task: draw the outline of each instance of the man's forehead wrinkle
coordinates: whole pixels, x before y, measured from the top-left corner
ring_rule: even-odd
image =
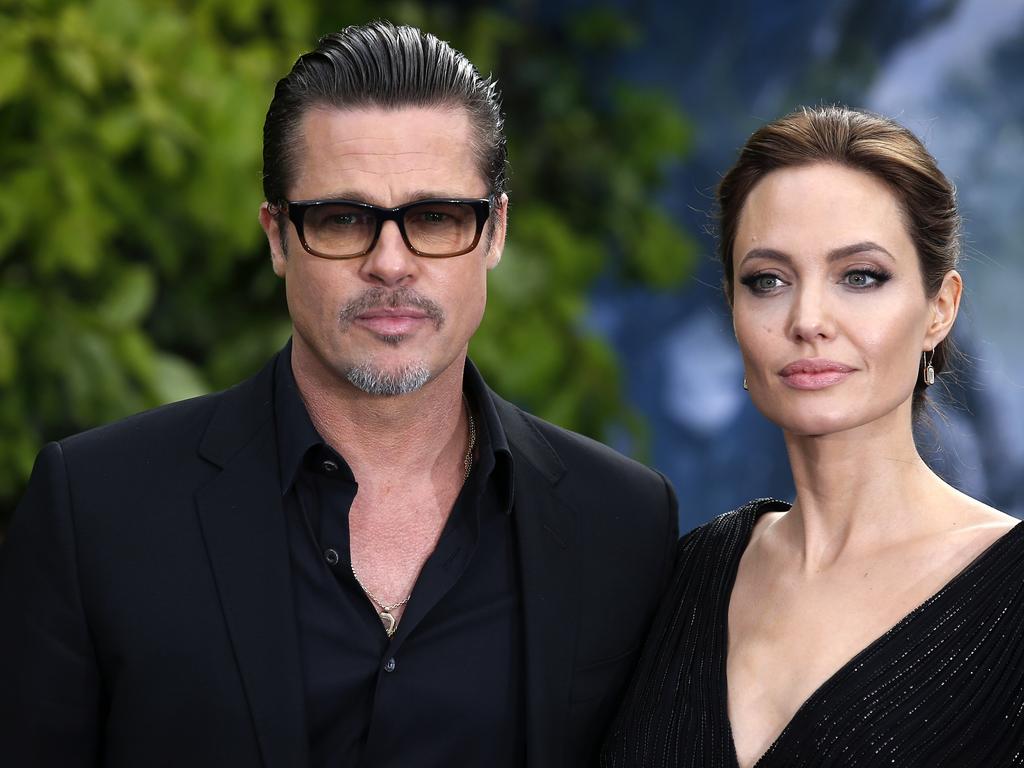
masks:
[[[383,156],[392,157],[403,157],[412,155],[419,156],[427,156],[431,154],[423,151],[410,150],[398,152],[374,152],[370,151],[362,152],[351,152],[347,151],[342,153],[344,157],[373,157],[375,158]]]
[[[398,175],[405,175],[410,173],[425,172],[437,170],[435,165],[430,167],[419,167],[400,170],[388,169],[370,169],[355,167],[344,168],[344,170],[379,177],[384,177]]]
[[[332,145],[360,144],[379,144],[392,145],[400,143],[400,139],[394,136],[370,136],[366,135],[346,136],[331,135],[329,140]],[[447,133],[424,133],[420,135],[425,139],[436,140],[440,146],[447,146],[452,137]],[[408,152],[398,151],[388,151],[382,153],[393,154],[422,153],[422,150],[409,150]],[[374,154],[378,152],[371,150],[359,154]]]
[[[355,136],[343,137],[331,136],[331,143],[338,145],[342,144],[365,143],[388,143],[393,144],[399,141],[396,137],[390,136],[373,137],[361,136]],[[445,142],[449,141],[449,137],[445,134],[435,134],[434,137],[440,142]],[[422,134],[426,137],[430,134]],[[394,154],[402,154],[400,151]]]

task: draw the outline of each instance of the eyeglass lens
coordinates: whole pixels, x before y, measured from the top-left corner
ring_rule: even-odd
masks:
[[[425,255],[446,255],[468,250],[477,234],[477,216],[474,208],[466,204],[442,202],[428,202],[411,206],[404,212],[403,223],[408,243],[413,249]],[[342,203],[326,203],[307,209],[304,220],[304,233],[308,246],[316,252],[336,256],[354,255],[364,252],[369,248],[377,232],[377,214],[373,211]]]

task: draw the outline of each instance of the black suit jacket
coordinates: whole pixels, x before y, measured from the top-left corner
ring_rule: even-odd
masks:
[[[161,408],[45,446],[0,553],[0,763],[14,767],[145,766],[301,768],[308,763],[304,702],[276,448],[270,367],[228,391]],[[677,530],[676,498],[663,477],[588,439],[547,424],[494,397],[514,458],[514,509],[522,578],[526,673],[526,752],[530,768],[592,765],[605,727],[618,702],[671,569]]]

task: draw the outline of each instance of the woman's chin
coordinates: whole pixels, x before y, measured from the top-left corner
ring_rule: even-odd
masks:
[[[779,418],[767,417],[776,424],[787,434],[799,437],[825,437],[845,433],[864,425],[869,419],[859,418],[855,415],[848,412],[826,412],[806,413],[783,416]]]

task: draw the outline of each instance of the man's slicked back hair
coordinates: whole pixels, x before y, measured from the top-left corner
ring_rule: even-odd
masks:
[[[465,108],[473,130],[473,147],[480,171],[489,186],[489,193],[499,197],[507,188],[507,150],[499,92],[493,78],[483,78],[469,60],[443,40],[410,26],[397,26],[385,21],[350,27],[320,38],[315,50],[300,56],[287,76],[278,81],[264,124],[263,177],[265,200],[276,205],[288,200],[288,191],[294,181],[297,155],[301,150],[300,124],[308,109],[319,107],[346,109],[420,107]]]

